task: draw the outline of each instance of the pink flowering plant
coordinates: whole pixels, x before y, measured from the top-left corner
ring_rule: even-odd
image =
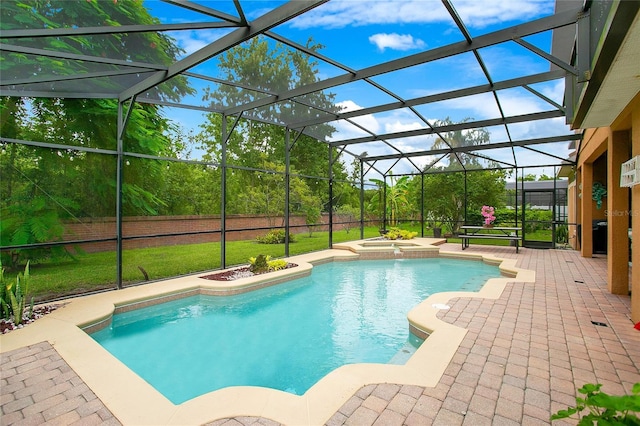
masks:
[[[481,210],[481,213],[484,218],[484,224],[487,225],[492,225],[496,218],[494,214],[496,212],[495,211],[494,207],[490,206],[484,205]]]

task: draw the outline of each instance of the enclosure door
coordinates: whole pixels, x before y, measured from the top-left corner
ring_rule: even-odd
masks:
[[[555,234],[555,220],[556,216],[555,201],[555,195],[553,190],[524,190],[523,197],[522,222],[523,222],[523,246],[531,248],[554,248]]]

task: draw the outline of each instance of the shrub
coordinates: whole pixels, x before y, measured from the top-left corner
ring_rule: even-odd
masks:
[[[282,259],[275,259],[277,260],[272,260],[268,261],[269,270],[271,271],[275,271],[279,270],[286,269],[288,262]]]
[[[418,233],[414,231],[410,231],[404,230],[394,227],[393,227],[388,230],[384,236],[385,239],[396,240],[400,239],[405,240],[412,239],[416,237]]]
[[[267,244],[283,244],[285,241],[285,235],[286,235],[284,230],[270,230],[268,233],[262,236],[258,236],[256,239],[258,243]],[[295,241],[293,234],[289,233],[289,242],[291,243]]]
[[[261,273],[268,272],[269,268],[268,263],[270,256],[261,254],[256,257],[249,258],[250,267],[250,271],[254,273]]]
[[[29,261],[27,261],[24,272],[19,273],[13,282],[7,283],[4,277],[4,269],[0,263],[0,307],[3,319],[10,320],[13,316],[13,323],[18,326],[22,323],[28,298],[30,277],[29,270]],[[33,312],[34,297],[32,297],[30,303],[30,312],[27,317],[31,316]]]
[[[532,209],[530,210],[526,210],[525,213],[526,226],[525,231],[529,233],[535,232],[541,230],[551,230],[551,223],[553,219],[553,212],[550,210],[536,210]]]
[[[288,262],[283,259],[279,259],[271,260],[271,256],[261,254],[256,257],[252,257],[249,259],[250,267],[250,271],[256,274],[286,269]]]
[[[556,228],[556,243],[561,244],[567,244],[569,239],[568,230],[568,229],[567,225],[561,225]]]
[[[632,388],[632,395],[613,396],[600,391],[602,384],[586,384],[577,391],[586,397],[576,397],[576,407],[569,407],[565,410],[561,410],[551,416],[551,420],[570,418],[576,414],[579,421],[578,425],[581,426],[597,424],[600,425],[640,425],[640,419],[631,412],[640,412],[640,383],[636,383]],[[586,414],[581,414],[585,409],[589,412]]]

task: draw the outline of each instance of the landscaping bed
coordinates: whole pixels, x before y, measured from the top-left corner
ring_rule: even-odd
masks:
[[[205,279],[219,281],[232,281],[237,279],[249,277],[266,273],[272,272],[274,271],[268,271],[260,273],[255,273],[250,270],[250,266],[244,266],[230,270],[199,277]],[[284,269],[288,269],[299,266],[293,263],[288,263]]]

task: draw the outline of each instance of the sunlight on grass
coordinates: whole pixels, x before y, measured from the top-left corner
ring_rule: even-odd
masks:
[[[39,300],[48,300],[66,295],[116,287],[116,253],[111,251],[78,255],[76,260],[51,261],[32,265],[31,271],[34,296]],[[215,270],[221,267],[221,253],[220,242],[130,249],[123,251],[123,285],[132,285],[146,280],[144,273],[152,280]],[[254,240],[226,242],[226,267],[247,264],[250,257],[260,254],[269,255],[273,258],[285,257],[285,244],[266,245],[258,243]],[[310,236],[305,233],[295,235],[295,242],[289,245],[290,256],[327,249],[329,245],[328,232],[315,232]],[[359,229],[348,230],[334,231],[333,236],[334,243],[360,239]],[[378,236],[378,228],[368,226],[365,230],[365,239]]]

